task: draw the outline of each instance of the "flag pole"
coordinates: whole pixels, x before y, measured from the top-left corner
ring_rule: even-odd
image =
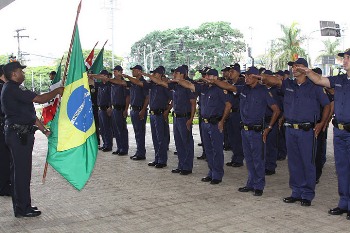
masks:
[[[62,85],[64,85],[66,78],[68,67],[70,61],[71,51],[72,53],[72,48],[74,41],[75,33],[79,16],[81,8],[82,0],[81,0],[78,6],[77,11],[76,17],[73,30],[71,41],[67,57],[64,73],[62,79]],[[48,164],[47,159],[46,157],[46,161],[43,173],[42,182],[44,185],[46,179]],[[61,62],[62,64],[63,57],[65,56],[62,56]]]

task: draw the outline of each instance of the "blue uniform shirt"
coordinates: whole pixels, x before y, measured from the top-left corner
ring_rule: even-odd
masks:
[[[335,88],[334,99],[334,106],[335,118],[336,118],[338,122],[345,123],[350,123],[350,81],[346,74],[342,74],[344,75],[334,76],[328,77],[330,82],[330,87]]]
[[[128,80],[127,85],[130,89],[130,103],[132,106],[143,107],[143,106],[145,99],[149,94],[149,89],[145,88],[142,87],[134,84],[129,81]],[[144,77],[141,77],[139,80],[143,82],[145,81]]]
[[[282,107],[282,103],[283,105],[282,99],[280,93],[280,89],[276,87],[269,87],[271,88],[266,87],[269,93],[271,93],[273,98],[276,102],[277,106],[281,109]],[[267,107],[265,116],[268,117],[272,117],[273,112],[271,108],[269,107]]]
[[[105,83],[105,84],[101,82],[94,84],[98,86],[97,102],[98,106],[110,106],[111,104],[111,97],[110,99],[111,93],[111,85],[109,82]]]
[[[229,100],[232,106],[232,109],[239,109],[239,94],[231,92],[232,91],[228,91]],[[229,83],[231,84],[238,87],[239,86],[243,86],[241,87],[245,86],[245,82],[243,78],[239,78],[236,83],[233,84],[231,80]]]
[[[193,92],[190,91],[192,90],[187,89],[176,83],[169,83],[168,86],[171,91],[172,89],[173,95],[173,109],[175,113],[179,114],[183,114],[191,112],[191,105],[190,100],[192,99],[196,99],[196,97]]]
[[[202,95],[201,102],[200,101],[201,107],[201,115],[203,118],[218,117],[222,117],[224,112],[225,107],[225,103],[229,101],[227,93],[227,91],[220,88],[214,85],[196,84],[195,85],[195,91],[198,95]]]
[[[260,84],[258,84],[253,88],[247,85],[242,87],[242,86],[237,87],[238,92],[240,95],[240,112],[241,118],[243,123],[250,125],[258,124],[262,124],[266,112],[267,106],[271,106],[277,103],[273,98],[271,93],[266,89],[266,87]]]
[[[3,118],[4,118],[4,114],[1,107],[1,97],[0,100],[0,117]],[[4,83],[1,79],[0,82],[0,95],[4,84]]]
[[[116,105],[125,106],[126,104],[126,97],[129,96],[130,92],[127,88],[121,85],[115,84],[111,84],[111,103],[112,105]]]
[[[151,82],[143,81],[144,88],[146,88],[150,90],[150,96],[149,105],[151,110],[155,110],[160,109],[166,110],[168,107],[169,100],[172,98],[170,96],[171,94],[168,89],[160,85],[155,84],[157,83]]]
[[[9,125],[13,124],[30,125],[34,125],[36,120],[36,114],[34,106],[32,101],[37,95],[37,94],[27,89],[23,86],[16,82],[10,80],[4,84],[1,94],[2,111],[5,113],[5,124]]]
[[[328,98],[321,86],[316,85],[308,79],[300,85],[297,84],[296,80],[291,81],[289,80],[284,80],[282,84],[281,90],[284,95],[284,104],[283,102],[284,110],[284,115],[287,121],[293,123],[310,122],[314,122],[314,115],[317,115],[316,120],[320,119],[320,107],[326,105],[330,103]]]

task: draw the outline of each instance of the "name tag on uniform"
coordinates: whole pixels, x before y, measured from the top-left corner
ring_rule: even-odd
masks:
[[[246,97],[247,96],[242,93],[239,94],[244,97],[245,99]]]
[[[340,84],[335,84],[336,87],[342,87],[342,85]]]
[[[290,88],[286,88],[286,91],[294,92],[294,90]]]

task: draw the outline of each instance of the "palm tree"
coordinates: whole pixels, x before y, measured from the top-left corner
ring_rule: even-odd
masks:
[[[324,49],[319,52],[321,52],[317,58],[316,59],[317,62],[320,62],[323,56],[335,56],[339,53],[341,52],[341,51],[337,49],[340,44],[340,40],[338,39],[336,39],[333,43],[330,39],[326,39],[328,40],[322,41],[324,45]]]
[[[302,36],[301,35],[301,31],[298,27],[297,29],[297,24],[298,23],[294,22],[289,26],[281,25],[281,28],[284,35],[280,38],[277,38],[276,49],[278,51],[280,51],[277,58],[275,63],[276,65],[275,69],[277,70],[281,69],[285,69],[287,66],[288,61],[294,60],[296,56],[300,57],[304,57],[307,55],[306,54],[305,50],[300,47],[300,46],[306,38]]]

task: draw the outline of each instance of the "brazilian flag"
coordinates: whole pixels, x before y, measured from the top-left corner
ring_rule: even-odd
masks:
[[[78,190],[82,189],[88,180],[93,170],[95,163],[98,149],[97,144],[97,140],[95,132],[95,126],[92,109],[92,104],[90,94],[88,81],[80,41],[78,27],[76,28],[67,78],[65,84],[65,89],[61,100],[61,104],[51,124],[51,134],[48,140],[48,151],[47,160],[50,165]]]

